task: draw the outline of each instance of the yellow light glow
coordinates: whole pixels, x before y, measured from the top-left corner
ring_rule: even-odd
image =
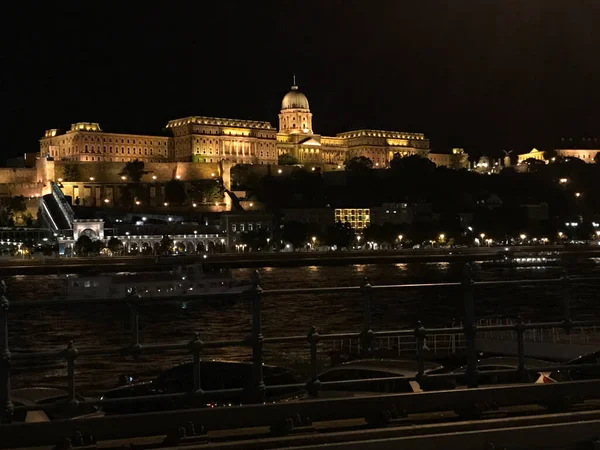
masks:
[[[520,239],[522,240],[526,239],[526,234],[520,234]]]
[[[578,191],[576,194],[575,192],[575,197],[579,198],[581,195],[580,191],[579,193]]]
[[[164,202],[163,204],[166,208],[168,206],[168,202]]]
[[[94,181],[96,179],[94,177],[90,177],[89,179],[90,181]]]
[[[61,182],[64,180],[62,178],[58,178],[58,181]]]
[[[121,176],[122,181],[123,180],[126,180],[128,178],[125,176]]]
[[[176,179],[180,180],[179,179],[182,177],[180,175],[176,175]]]
[[[153,180],[156,180],[157,178],[156,174],[155,176],[154,174],[152,177]]]
[[[282,169],[278,169],[278,174],[281,174],[282,173]]]
[[[110,201],[109,199],[104,199],[104,202],[108,204]]]
[[[197,206],[196,202],[195,204],[194,202],[192,206],[195,208]]]

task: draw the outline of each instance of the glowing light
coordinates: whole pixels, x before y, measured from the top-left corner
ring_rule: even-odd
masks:
[[[282,173],[282,169],[278,169],[278,174],[281,174]]]
[[[252,202],[248,204],[250,205],[248,206],[253,207],[253,203]]]
[[[121,176],[122,181],[123,180],[126,180],[128,178],[125,176]]]
[[[194,203],[192,205],[194,208],[198,206],[196,205],[198,204]]]
[[[110,201],[108,198],[103,200],[105,201],[104,202],[108,204]]]
[[[315,171],[316,168],[314,167],[313,166],[311,170],[314,171]]]
[[[526,234],[520,234],[520,238],[521,240],[525,240],[526,238]]]
[[[166,208],[168,206],[168,202],[164,202],[163,204]]]
[[[480,236],[482,240],[485,238],[485,233],[481,233]]]
[[[147,219],[147,217],[142,217],[142,221],[146,221]]]
[[[215,173],[211,173],[211,177],[215,177]]]
[[[439,240],[444,240],[445,238],[445,234],[441,233],[439,236]]]
[[[155,176],[154,174],[152,177],[153,180],[156,180],[157,178],[156,174]]]
[[[399,234],[401,235],[398,235],[398,241],[401,241],[403,239],[403,235]]]
[[[581,195],[581,193],[580,192],[576,192],[575,195],[575,197],[579,198]]]
[[[558,236],[562,238],[564,235],[564,233],[562,232],[558,232]]]
[[[94,181],[96,179],[94,177],[90,177],[89,179],[90,181]]]
[[[180,175],[176,175],[176,179],[180,180],[179,179],[182,177]]]
[[[562,178],[558,181],[562,184],[566,184],[568,181],[568,179],[566,178]]]
[[[138,200],[134,202],[136,203],[135,204],[138,206],[142,203]]]
[[[315,243],[317,239],[314,235],[312,238],[311,237],[313,243]]]
[[[61,182],[64,180],[62,178],[58,178],[58,181]]]

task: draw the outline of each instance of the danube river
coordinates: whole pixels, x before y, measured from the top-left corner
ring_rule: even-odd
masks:
[[[17,276],[6,279],[11,309],[9,318],[10,346],[12,351],[44,351],[64,348],[70,340],[78,349],[127,345],[129,341],[129,311],[126,305],[91,305],[18,308],[19,300],[32,300],[59,295],[62,289],[62,281],[55,277],[41,276]],[[140,336],[143,343],[184,341],[192,339],[197,331],[202,340],[229,339],[247,336],[251,329],[250,305],[245,301],[235,301],[143,306],[140,318]],[[456,263],[405,264],[328,266],[259,269],[263,289],[359,285],[366,276],[372,284],[429,283],[445,281],[460,281],[464,265]],[[265,296],[263,303],[263,332],[265,336],[280,336],[288,334],[306,334],[314,324],[321,333],[337,331],[360,331],[363,319],[362,298],[357,294],[346,294]],[[462,319],[464,300],[457,289],[437,288],[424,290],[412,289],[374,294],[372,309],[372,328],[378,330],[412,327],[420,320],[426,326],[445,326]],[[556,285],[550,286],[522,284],[499,288],[478,288],[475,293],[477,317],[521,316],[531,320],[562,318],[562,292]],[[101,358],[78,358],[77,363],[77,386],[84,393],[99,392],[116,384],[119,375],[125,374],[138,377],[148,377],[187,358],[185,354],[145,355],[138,358],[124,357],[108,360]],[[504,268],[485,263],[473,264],[473,275],[476,280],[558,278],[565,268],[571,276],[600,275],[600,265],[590,262],[574,267]],[[61,362],[45,363],[35,361],[30,364],[14,363],[13,385],[65,385],[65,364]],[[308,345],[303,347],[265,346],[266,362],[295,365],[308,359]],[[593,287],[584,285],[576,288],[572,311],[573,317],[588,317],[598,311]],[[206,358],[249,359],[249,349],[228,348],[223,350],[211,349]],[[249,278],[251,269],[236,269],[233,274],[239,278]]]

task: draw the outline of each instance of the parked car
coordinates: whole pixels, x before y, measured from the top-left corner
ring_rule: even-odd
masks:
[[[193,392],[194,380],[193,363],[189,362],[172,368],[160,374],[153,380],[149,381],[129,383],[123,386],[110,390],[103,395],[102,399],[113,399],[153,395]],[[252,363],[242,362],[216,361],[202,361],[200,365],[201,381],[201,388],[205,391],[232,389],[250,388],[252,381]],[[194,407],[237,405],[245,403],[249,399],[243,394],[237,394],[227,395],[223,394],[216,397],[212,396],[208,399],[190,398],[171,400],[158,400],[138,402],[131,402],[125,405],[106,405],[102,408],[107,414],[143,412]],[[263,378],[266,386],[297,384],[303,382],[297,374],[286,368],[273,366],[263,365]],[[294,388],[285,388],[275,391],[266,391],[266,401],[271,402],[289,401],[304,398],[307,394],[305,389]]]
[[[52,420],[67,419],[77,419],[103,416],[104,414],[95,407],[90,405],[85,405],[79,404],[74,408],[70,405],[64,404],[57,408],[50,408],[49,404],[60,402],[66,402],[68,395],[66,390],[48,387],[31,387],[25,388],[15,389],[11,391],[11,399],[16,410],[12,418],[12,422],[24,422],[28,423],[39,422],[48,422]],[[39,406],[39,409],[28,411],[18,410],[19,406]],[[78,401],[85,400],[80,396],[76,397]]]
[[[528,372],[525,379],[521,379],[520,375],[517,371],[519,365],[518,358],[514,357],[493,357],[477,360],[477,368],[480,373],[478,377],[478,386],[497,385],[505,385],[523,383],[550,383],[560,381],[552,377],[553,374],[543,369],[546,367],[555,366],[552,362],[529,358],[525,358],[525,367],[537,369],[537,372]],[[466,365],[450,372],[457,374],[456,381],[457,387],[467,386],[466,374]],[[481,372],[496,370],[509,370],[510,372],[499,374],[486,374]]]
[[[591,368],[587,367],[570,367],[583,364],[600,364],[600,351],[597,352],[589,353],[570,360],[564,363],[565,368],[558,371],[553,372],[551,376],[555,377],[558,381],[574,381],[600,378],[600,367]]]
[[[382,393],[401,393],[420,392],[422,389],[418,382],[404,379],[394,380],[386,380],[386,378],[399,377],[410,378],[416,376],[418,370],[417,361],[411,360],[366,359],[348,362],[331,368],[318,375],[321,382],[327,382],[374,379],[373,381],[354,385],[330,386],[323,385],[318,397],[324,398],[339,397],[350,397],[381,394]],[[443,366],[435,363],[425,362],[425,373],[429,374],[438,371],[443,370]]]

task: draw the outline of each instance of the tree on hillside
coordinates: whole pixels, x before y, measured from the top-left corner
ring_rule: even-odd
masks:
[[[150,172],[144,170],[145,164],[144,162],[137,159],[127,162],[122,170],[118,175],[123,177],[124,176],[130,181],[134,183],[139,183],[144,175],[148,174]]]
[[[183,182],[177,179],[172,179],[165,184],[165,200],[169,203],[179,205],[183,204],[186,200],[187,195],[186,194],[185,186]]]
[[[371,170],[373,167],[373,161],[365,156],[357,156],[345,161],[345,170],[353,172],[365,172]]]
[[[279,155],[278,158],[278,164],[281,165],[287,165],[289,166],[299,164],[299,163],[298,159],[288,153],[284,153],[286,154]]]
[[[556,150],[554,149],[544,150],[543,156],[546,161],[552,161],[554,157],[555,160],[558,156],[558,154]]]
[[[422,157],[418,155],[411,155],[402,157],[399,153],[395,153],[393,158],[390,162],[390,169],[397,171],[404,171],[416,175],[432,174],[437,166],[435,164],[427,158]]]
[[[283,225],[282,236],[283,241],[288,242],[295,248],[300,248],[307,242],[309,230],[307,225],[300,222],[292,221],[286,223]]]
[[[325,243],[330,246],[336,246],[339,251],[343,248],[349,248],[356,238],[356,234],[352,228],[349,223],[336,222],[336,224],[328,227],[325,238]]]
[[[600,163],[600,152],[598,152],[594,157],[594,161],[597,165],[598,164]]]
[[[542,160],[537,159],[533,158],[529,158],[525,160],[521,163],[527,165],[528,169],[528,171],[534,172],[539,170],[544,167],[546,163]]]
[[[192,183],[189,192],[190,198],[195,202],[199,202],[209,203],[220,202],[223,200],[224,190],[223,185],[219,182],[215,180],[199,180]]]

